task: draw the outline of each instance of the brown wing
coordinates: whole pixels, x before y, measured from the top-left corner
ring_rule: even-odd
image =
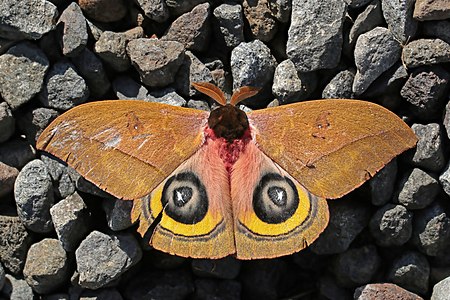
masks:
[[[249,121],[253,129],[258,147],[267,155],[282,167],[310,192],[320,197],[332,199],[340,197],[359,186],[372,176],[394,157],[406,150],[415,146],[417,139],[412,130],[399,118],[395,114],[380,106],[369,102],[354,100],[343,100],[317,100],[298,103],[255,111],[248,114]]]
[[[140,101],[113,100],[107,101],[93,102],[78,106],[61,115],[46,128],[37,141],[37,149],[48,152],[65,161],[74,168],[84,177],[106,191],[117,197],[125,199],[136,199],[148,194],[184,161],[188,158],[199,148],[203,141],[203,129],[207,121],[208,113],[198,110],[176,107],[163,104]]]

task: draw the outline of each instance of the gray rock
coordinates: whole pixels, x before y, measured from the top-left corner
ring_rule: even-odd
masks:
[[[368,4],[371,0],[344,0],[350,8],[359,8],[364,6]]]
[[[79,0],[78,2],[81,8],[86,15],[90,18],[96,21],[105,23],[118,21],[124,17],[127,13],[127,6],[125,5],[126,1],[122,0]]]
[[[13,110],[31,100],[42,88],[45,75],[49,66],[49,61],[43,52],[36,46],[28,42],[22,42],[10,48],[5,54],[0,56],[0,95],[9,105]],[[26,0],[19,3],[27,2]]]
[[[200,110],[209,111],[211,110],[207,102],[199,100],[189,100],[186,106],[189,108],[197,109]]]
[[[407,68],[412,68],[424,65],[429,65],[450,62],[450,44],[445,42],[440,39],[418,39],[407,44],[403,49],[402,57],[403,61]]]
[[[103,210],[105,211],[107,222],[109,228],[114,231],[118,231],[126,229],[132,226],[133,224],[131,221],[131,210],[133,206],[133,201],[122,200],[118,199],[104,199],[102,203]]]
[[[441,21],[436,21],[422,22],[422,34],[426,36],[427,37],[431,37],[442,40],[448,44],[450,44],[450,20],[443,20]]]
[[[333,270],[339,284],[344,287],[353,287],[368,283],[371,281],[380,266],[381,260],[374,245],[368,245],[358,248],[350,249],[336,256],[333,262]]]
[[[423,298],[394,284],[390,283],[376,283],[372,284],[368,284],[360,287],[355,290],[354,297],[353,299],[358,300],[372,300],[393,299],[416,300],[423,300]]]
[[[166,33],[161,39],[161,41],[175,41],[181,43],[186,49],[194,51],[204,51],[209,45],[209,41],[211,28],[210,21],[210,4],[207,2],[197,6],[191,11],[180,16],[171,24]]]
[[[25,133],[27,139],[30,143],[34,144],[42,132],[59,114],[57,110],[46,108],[39,107],[20,115],[18,121],[18,126],[23,133]]]
[[[424,255],[414,251],[406,251],[399,257],[394,260],[393,264],[388,272],[388,280],[412,292],[420,294],[424,294],[427,292],[429,279],[430,269],[429,263]]]
[[[194,274],[200,277],[207,277],[223,279],[235,279],[239,274],[241,267],[241,261],[240,261],[230,256],[225,258],[212,260],[210,259],[203,259],[193,260],[191,266]]]
[[[159,87],[166,86],[173,82],[177,72],[184,60],[184,48],[181,43],[173,41],[163,41],[156,39],[141,38],[133,40],[128,43],[127,50],[133,65],[139,73],[142,81],[145,84],[152,87]]]
[[[198,299],[196,300],[205,299],[210,299],[233,300],[237,300],[241,299],[241,286],[240,282],[232,280],[221,280],[219,281],[211,279],[196,279],[195,282],[195,291],[192,299]]]
[[[371,201],[373,205],[381,206],[387,203],[392,197],[394,191],[396,176],[397,178],[397,161],[398,160],[394,159],[377,173],[375,175],[369,182],[370,187],[371,191]]]
[[[412,104],[416,114],[419,118],[426,120],[435,117],[437,113],[442,111],[441,105],[444,100],[444,98],[447,86],[450,79],[450,73],[439,66],[436,66],[424,69],[420,68],[413,71],[400,91],[401,96],[407,101]]]
[[[256,39],[264,42],[268,42],[273,39],[278,29],[278,24],[277,19],[272,13],[269,1],[265,1],[243,0],[242,3],[244,15],[248,23],[249,23],[253,39]]]
[[[336,74],[325,87],[322,92],[322,98],[326,99],[330,99],[334,98],[339,99],[345,98],[349,99],[354,98],[354,94],[352,90],[353,80],[354,82],[355,72],[352,70],[344,70]]]
[[[5,285],[2,291],[1,290],[1,294],[6,296],[8,300],[15,300],[34,299],[34,296],[32,288],[27,284],[25,280],[21,279],[18,279],[9,274],[6,274],[6,278]]]
[[[192,82],[206,82],[213,83],[213,78],[210,70],[190,51],[186,51],[184,61],[182,65],[181,65],[175,78],[175,84],[176,89],[182,96],[190,97],[201,94],[195,89],[191,85]]]
[[[73,2],[63,11],[59,19],[57,24],[60,28],[62,37],[60,38],[61,47],[63,55],[71,57],[78,55],[85,47],[87,43],[88,39],[87,24],[82,12],[80,8],[77,3]]]
[[[134,237],[129,234],[123,234],[107,235],[97,231],[93,231],[81,243],[75,253],[77,265],[77,270],[79,274],[79,286],[90,289],[97,289],[106,285],[119,277],[127,270],[138,262],[142,256],[142,251]]]
[[[380,0],[373,0],[365,9],[363,12],[361,12],[355,20],[349,34],[349,42],[352,46],[356,43],[357,39],[360,35],[369,31],[383,24],[383,17],[381,9],[381,5]]]
[[[0,161],[10,166],[20,169],[26,164],[30,161],[35,158],[36,154],[35,150],[31,144],[24,140],[14,139],[7,142],[0,144]]]
[[[41,38],[45,34],[49,32],[55,28],[58,15],[58,11],[56,6],[50,2],[45,0],[26,0],[22,1],[8,0],[2,0],[0,3],[0,37],[17,40],[18,39],[29,39],[36,40]]]
[[[389,29],[397,41],[402,44],[406,44],[410,39],[414,37],[417,29],[417,21],[413,19],[414,0],[381,0],[383,14]]]
[[[62,285],[70,276],[69,261],[66,253],[58,240],[47,238],[31,246],[27,254],[27,258],[23,272],[26,281],[32,288],[36,292],[40,294],[46,294],[54,291]]]
[[[288,59],[281,62],[275,69],[272,87],[272,93],[282,103],[287,103],[300,101],[305,99],[313,92],[317,85],[317,78],[316,73],[312,72],[308,73],[301,73],[297,72],[294,63]]]
[[[443,254],[447,250],[450,245],[450,220],[443,206],[438,203],[434,203],[433,205],[415,213],[414,218],[414,226],[412,240],[413,242],[420,251],[429,256],[438,256]]]
[[[416,166],[435,172],[440,172],[445,165],[445,161],[443,145],[443,140],[441,136],[441,129],[439,123],[431,123],[426,125],[418,124],[413,124],[411,127],[414,132],[418,138],[418,142],[417,143],[412,161]]]
[[[17,207],[17,212],[20,219],[27,228],[35,232],[44,233],[52,231],[53,227],[49,211],[54,202],[53,188],[50,176],[45,165],[41,160],[35,159],[24,166],[17,177],[14,189],[14,194]]]
[[[85,81],[75,70],[75,66],[67,61],[62,61],[54,64],[47,75],[44,86],[39,98],[41,102],[44,106],[61,110],[67,110],[85,102],[89,96],[89,90]]]
[[[449,139],[450,137],[450,101],[446,104],[444,116],[443,123],[443,124],[446,130],[447,136]]]
[[[440,281],[436,284],[434,285],[431,297],[431,300],[443,300],[447,299],[449,294],[450,294],[450,277],[448,277]]]
[[[50,212],[58,239],[64,250],[70,252],[75,251],[79,244],[86,236],[89,231],[90,218],[90,214],[83,200],[79,194],[75,192],[75,193],[60,201],[53,206],[50,210]]]
[[[11,110],[6,102],[1,102],[0,105],[0,143],[2,143],[6,141],[14,134],[15,130],[15,120],[12,114]]]
[[[170,11],[170,15],[173,15],[178,16],[192,10],[194,7],[201,3],[206,2],[205,0],[192,0],[188,1],[184,0],[165,0],[166,4],[168,7]]]
[[[175,90],[171,88],[165,88],[167,89],[163,89],[151,92],[146,101],[151,102],[155,102],[162,103],[174,106],[186,106],[186,100],[175,92]]]
[[[370,209],[367,205],[360,201],[356,201],[352,199],[343,199],[329,202],[330,216],[329,225],[314,243],[309,247],[313,252],[320,255],[341,253],[347,250],[351,243],[356,237],[368,224],[370,217]]]
[[[410,238],[412,234],[412,230],[413,214],[403,206],[389,203],[377,210],[372,217],[369,224],[369,228],[372,235],[375,239],[377,244],[384,247],[400,246],[406,243]]]
[[[5,284],[5,272],[3,267],[0,263],[0,291],[2,290]]]
[[[6,196],[12,192],[14,188],[14,184],[17,177],[19,173],[19,171],[15,168],[1,162],[0,163],[0,197]]]
[[[298,71],[303,72],[316,71],[314,70],[333,68],[339,64],[341,48],[343,42],[342,31],[346,10],[346,5],[344,1],[338,0],[315,1],[311,0],[296,0],[292,2],[292,9],[291,24],[288,33],[288,39],[286,49],[287,56],[293,61]]]
[[[272,15],[277,18],[277,20],[283,23],[286,23],[290,21],[290,19],[292,8],[292,1],[288,0],[270,0],[268,3]]]
[[[113,89],[117,98],[127,100],[143,100],[148,99],[149,92],[147,88],[135,81],[130,77],[122,75],[113,80],[112,86]]]
[[[81,176],[80,174],[73,169],[69,167],[69,171],[68,173],[71,178],[75,183],[76,188],[78,191],[101,197],[106,198],[112,198],[112,196],[95,185]]]
[[[381,27],[376,27],[376,28],[359,36],[355,46],[355,52],[354,52],[357,71],[353,85],[353,90],[356,95],[362,94],[371,84],[374,80],[391,67],[394,63],[400,59],[401,51],[401,46],[394,38],[388,29]]]
[[[446,167],[443,173],[440,175],[439,180],[439,181],[445,192],[449,195],[450,195],[450,162]]]
[[[58,198],[65,198],[74,193],[75,191],[75,183],[71,177],[71,170],[68,166],[58,159],[54,158],[54,157],[43,154],[40,158],[44,163],[50,175],[53,182],[54,190],[55,193]]]
[[[4,267],[10,272],[16,275],[20,274],[24,266],[28,249],[32,243],[32,239],[26,229],[21,222],[18,217],[15,217],[0,215],[0,260]]]
[[[131,66],[130,61],[126,50],[129,39],[125,33],[118,33],[110,31],[104,31],[99,38],[95,44],[94,48],[94,52],[110,67],[117,72],[122,72],[127,70]]]
[[[166,2],[163,0],[136,0],[137,3],[144,12],[146,17],[147,17],[151,20],[158,22],[162,22],[166,21],[169,17],[169,11],[167,7]]]
[[[417,0],[415,4],[414,13],[414,18],[420,21],[429,20],[441,20],[450,18],[450,7],[447,0]]]
[[[72,63],[76,66],[77,70],[87,83],[90,92],[90,96],[98,98],[104,95],[110,90],[111,84],[107,76],[106,72],[100,59],[92,52],[89,49],[85,48],[80,54],[72,59]]]
[[[404,206],[409,209],[421,209],[427,206],[434,201],[435,197],[440,189],[439,183],[436,179],[425,172],[418,168],[414,168],[414,169],[406,174],[401,181],[399,185],[399,190],[398,194],[397,201]]]
[[[215,20],[215,34],[214,39],[219,41],[223,43],[226,47],[233,48],[237,46],[242,42],[244,42],[244,22],[243,17],[242,6],[238,4],[233,5],[227,4],[222,4],[214,9],[213,13]]]
[[[397,107],[399,104],[398,90],[400,90],[409,76],[408,70],[404,66],[401,61],[399,61],[386,71],[379,76],[369,87],[365,93],[365,95],[368,97],[378,98],[382,105],[388,108],[393,107]]]

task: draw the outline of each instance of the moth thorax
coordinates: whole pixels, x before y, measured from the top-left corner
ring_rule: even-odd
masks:
[[[241,110],[234,106],[227,104],[216,109],[212,111],[208,119],[208,125],[213,131],[216,137],[225,139],[230,143],[236,139],[242,139],[249,127],[248,119],[245,113]]]

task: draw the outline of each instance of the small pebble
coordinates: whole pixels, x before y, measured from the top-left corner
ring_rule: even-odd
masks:
[[[440,176],[439,179],[439,181],[445,192],[450,196],[450,162],[446,167],[444,171]]]
[[[381,0],[383,15],[385,19],[389,29],[392,33],[396,40],[400,42],[401,44],[405,44],[414,37],[417,30],[418,25],[417,21],[413,17],[413,13],[415,0]]]
[[[414,18],[421,21],[428,20],[441,20],[450,18],[450,7],[447,0],[415,0]]]
[[[397,258],[394,261],[388,272],[388,279],[394,283],[414,293],[425,294],[428,290],[428,286],[430,271],[429,262],[425,256],[415,251],[407,251]]]
[[[395,182],[397,175],[398,170],[397,163],[397,159],[393,159],[377,173],[375,175],[369,182],[370,187],[371,191],[371,200],[373,205],[380,206],[385,204],[391,200],[395,187]]]
[[[424,169],[429,170],[433,172],[440,172],[445,165],[443,142],[441,135],[441,129],[439,123],[431,123],[426,125],[418,124],[413,124],[411,127],[414,132],[418,138],[418,142],[417,143],[412,161],[415,165]]]
[[[88,36],[87,27],[86,21],[80,8],[74,1],[63,11],[58,21],[57,26],[60,26],[60,31],[62,36],[60,39],[62,52],[64,56],[72,57],[77,55],[84,49],[86,45],[88,40]]]
[[[116,78],[112,83],[112,87],[117,98],[124,100],[143,100],[148,99],[149,95],[149,91],[145,86],[140,84],[134,80],[130,77],[126,76],[120,76]]]
[[[177,73],[175,79],[175,86],[178,92],[182,95],[188,97],[201,94],[197,90],[192,87],[191,82],[206,82],[213,83],[213,77],[210,70],[190,51],[186,51],[185,54],[184,60]]]
[[[354,94],[352,90],[352,86],[354,79],[356,73],[352,70],[344,70],[335,75],[325,87],[322,93],[322,98],[327,99],[334,99],[332,98],[341,99],[349,99],[354,98]]]
[[[215,35],[219,40],[219,42],[223,43],[226,47],[230,48],[234,48],[242,42],[244,42],[244,24],[242,6],[238,4],[233,5],[224,3],[220,5],[214,9],[213,14],[215,18]]]
[[[42,132],[59,114],[57,110],[49,108],[38,107],[31,110],[19,116],[18,122],[18,126],[22,132],[26,135],[27,139],[30,143],[34,144]]]
[[[447,277],[439,282],[435,285],[434,285],[431,297],[431,300],[446,300],[450,294],[450,277]]]
[[[144,12],[146,17],[147,17],[151,20],[158,22],[162,22],[166,21],[169,17],[169,12],[165,0],[138,0],[136,1],[139,6]]]
[[[118,231],[123,230],[132,226],[131,217],[131,210],[133,206],[133,201],[122,200],[118,199],[104,199],[102,203],[103,210],[105,211],[107,222],[109,228],[114,231]]]
[[[122,72],[127,70],[131,66],[129,57],[128,57],[126,49],[129,39],[125,33],[119,32],[105,31],[101,33],[101,34],[94,47],[94,52],[110,67],[114,70],[118,72]]]
[[[351,28],[349,35],[349,43],[353,45],[356,43],[357,39],[360,35],[369,31],[383,24],[383,17],[381,7],[381,0],[375,0],[370,3],[363,12],[361,12],[355,20],[353,25]]]
[[[14,300],[34,299],[33,289],[30,287],[24,279],[20,279],[16,278],[9,274],[6,274],[6,278],[4,288],[0,291],[0,295],[5,296],[5,299]]]
[[[387,299],[410,300],[423,300],[423,298],[409,291],[402,288],[397,285],[390,283],[376,283],[372,284],[368,284],[360,287],[355,290],[354,297],[353,299],[358,300],[383,300]]]
[[[450,44],[445,42],[440,39],[420,39],[411,42],[406,45],[403,49],[402,56],[403,61],[407,68],[413,68],[425,65],[429,65],[441,63],[445,63],[450,62]]]
[[[399,186],[399,190],[398,194],[397,201],[408,209],[421,209],[427,206],[433,202],[440,189],[438,181],[433,177],[419,168],[415,168],[407,174],[401,181]]]
[[[252,37],[256,39],[260,40],[264,42],[268,42],[273,39],[277,32],[279,24],[278,23],[270,8],[270,4],[265,1],[258,1],[244,0],[242,4],[243,10],[244,15],[246,19],[250,26]]]

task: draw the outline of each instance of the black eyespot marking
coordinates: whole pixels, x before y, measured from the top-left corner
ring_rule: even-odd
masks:
[[[299,196],[294,183],[288,177],[284,177],[276,173],[268,173],[262,177],[253,194],[253,208],[257,216],[263,221],[270,224],[276,224],[284,222],[294,214],[299,204]]]
[[[173,176],[167,180],[163,188],[161,201],[167,215],[180,223],[189,224],[195,224],[201,221],[207,213],[208,209],[208,199],[205,187],[194,173],[190,172],[183,172]]]

